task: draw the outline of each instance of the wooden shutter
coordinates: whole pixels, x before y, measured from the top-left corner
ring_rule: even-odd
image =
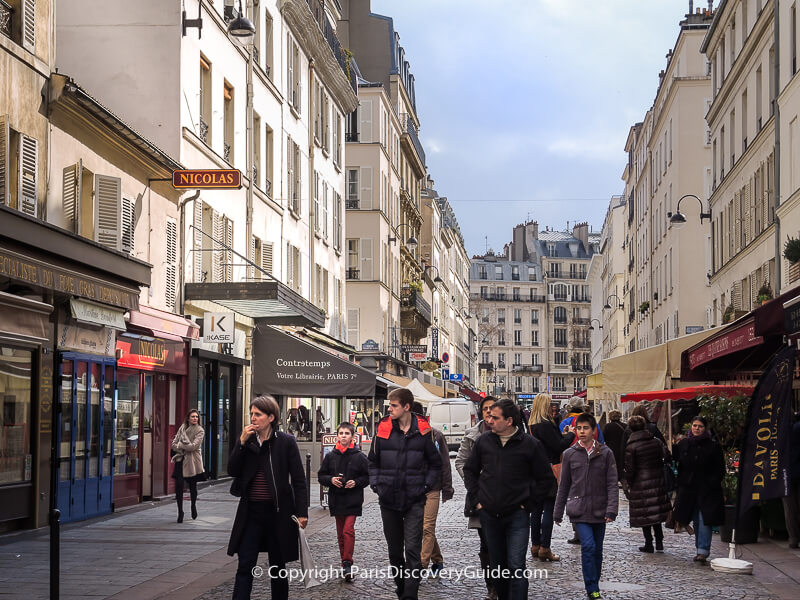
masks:
[[[135,248],[135,200],[123,196],[122,201],[122,222],[121,241],[122,251],[133,255]]]
[[[261,268],[268,273],[273,274],[273,242],[262,242],[261,253]]]
[[[177,224],[175,220],[171,219],[167,219],[166,224],[166,262],[165,285],[165,301],[167,309],[174,310],[176,304],[177,288]]]
[[[733,204],[734,210],[734,214],[733,218],[734,222],[734,254],[738,252],[742,246],[741,234],[741,215],[740,192],[737,190],[734,194]]]
[[[203,201],[196,198],[193,202],[193,248],[192,257],[193,279],[193,283],[199,283],[203,281],[203,251]]]
[[[120,228],[121,218],[121,179],[97,174],[95,178],[95,189],[96,205],[94,226],[95,230],[95,241],[107,247],[117,250],[121,250],[121,232]]]
[[[226,249],[225,252],[225,282],[233,282],[233,268],[234,256],[232,250]],[[224,217],[225,229],[225,237],[224,242],[228,248],[233,248],[233,220]]]
[[[225,255],[224,250],[221,244],[224,243],[225,236],[224,217],[215,210],[212,209],[212,226],[213,248],[212,257],[213,255],[213,265],[212,282],[223,282],[225,273],[224,269]]]
[[[9,189],[9,124],[7,115],[0,115],[0,204],[6,205],[10,204]]]
[[[292,42],[291,38],[287,36],[287,95],[291,104],[295,106],[294,87],[294,66]]]
[[[80,234],[81,209],[82,160],[77,163],[69,166],[64,169],[62,175],[63,188],[62,197],[62,204],[65,223],[65,228],[74,233]]]
[[[258,238],[251,235],[251,238],[248,253],[248,259],[251,263],[256,264],[258,258],[257,246],[260,246]],[[248,264],[246,270],[246,280],[260,279],[260,273],[257,273],[252,264]]]
[[[361,101],[359,108],[359,118],[360,134],[359,141],[363,143],[368,143],[373,141],[373,108],[371,100],[365,99]]]
[[[38,140],[25,135],[19,135],[19,151],[20,155],[19,166],[19,196],[18,207],[20,211],[29,216],[38,217],[38,203],[37,198],[38,176]]]
[[[359,334],[360,324],[359,326],[360,309],[356,308],[347,309],[347,340],[349,344],[357,348],[359,347]]]
[[[369,238],[362,238],[360,241],[360,260],[361,266],[360,279],[366,281],[373,279],[373,240]]]
[[[35,0],[23,0],[22,5],[22,34],[23,47],[31,52],[35,51],[36,8],[35,4]]]
[[[287,202],[289,207],[293,209],[294,205],[295,192],[294,187],[294,156],[291,138],[287,137],[287,149],[286,153],[287,175]]]
[[[373,208],[372,201],[372,174],[373,170],[372,167],[360,167],[360,209],[369,210]]]

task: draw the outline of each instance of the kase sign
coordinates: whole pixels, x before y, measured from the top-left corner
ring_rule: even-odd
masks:
[[[227,170],[179,170],[173,171],[172,180],[173,187],[177,189],[184,189],[188,188],[197,189],[237,189],[241,187],[241,171],[234,169]]]

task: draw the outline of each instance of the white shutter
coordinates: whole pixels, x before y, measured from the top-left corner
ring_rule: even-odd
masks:
[[[232,250],[225,250],[225,282],[233,282],[233,268],[234,256]],[[225,218],[225,243],[228,248],[233,248],[233,222],[231,219]]]
[[[349,344],[357,348],[359,347],[359,325],[360,309],[356,308],[351,309],[347,309],[347,340]]]
[[[177,292],[177,222],[173,219],[167,219],[166,224],[166,268],[165,295],[166,307],[171,310],[175,308]]]
[[[364,210],[369,210],[373,208],[372,201],[372,174],[373,170],[372,167],[360,167],[360,208]]]
[[[97,174],[95,178],[95,191],[96,205],[94,226],[95,230],[95,241],[107,247],[117,250],[121,250],[121,233],[120,229],[121,215],[121,179]]]
[[[203,281],[203,210],[203,201],[196,198],[193,202],[193,250],[192,254],[193,276],[193,283],[199,283]]]
[[[248,260],[255,265],[257,257],[257,249],[258,241],[257,237],[251,235],[251,237],[248,255]],[[260,277],[256,277],[256,271],[252,264],[248,264],[246,270],[246,280],[260,279]]]
[[[8,205],[10,202],[9,194],[9,127],[7,115],[0,115],[0,204]]]
[[[81,207],[82,160],[75,164],[67,167],[63,170],[62,179],[63,183],[62,202],[63,212],[65,223],[65,228],[74,233],[80,233]]]
[[[294,72],[293,51],[291,38],[287,35],[287,81],[286,88],[290,104],[295,105],[294,92]]]
[[[35,52],[35,36],[36,14],[35,0],[23,0],[22,5],[22,26],[23,32],[22,39],[24,48],[32,52]]]
[[[135,200],[126,197],[122,197],[122,230],[121,235],[122,251],[133,255],[135,248]]]
[[[361,101],[359,108],[359,125],[360,129],[359,142],[364,143],[368,143],[373,141],[373,128],[372,124],[373,118],[373,108],[371,100],[365,99]]]
[[[225,236],[224,217],[215,210],[212,209],[212,226],[213,248],[212,257],[213,255],[212,282],[224,282],[224,267],[225,257],[224,250],[221,244],[224,242]]]
[[[373,240],[369,238],[362,238],[360,241],[360,260],[361,264],[360,271],[360,279],[366,281],[373,280]]]
[[[18,207],[20,211],[27,215],[34,217],[38,216],[37,188],[38,176],[38,140],[21,134],[19,137],[20,153],[19,168],[19,198]]]
[[[262,242],[261,253],[261,268],[268,273],[273,274],[273,243],[269,242]],[[267,279],[262,276],[262,278]]]

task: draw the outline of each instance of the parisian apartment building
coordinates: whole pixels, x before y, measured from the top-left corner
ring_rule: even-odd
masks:
[[[592,300],[587,279],[590,260],[599,252],[600,234],[589,231],[588,223],[576,223],[571,231],[539,230],[538,222],[533,221],[514,227],[512,241],[505,245],[502,255],[491,252],[472,258],[470,269],[470,306],[477,319],[478,376],[483,390],[528,404],[537,392],[548,392],[556,399],[565,400],[586,388],[586,377],[592,370],[590,333]]]

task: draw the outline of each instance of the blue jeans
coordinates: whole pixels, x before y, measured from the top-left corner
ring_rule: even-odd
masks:
[[[538,502],[534,502],[534,507],[531,516],[530,523],[531,531],[530,544],[550,549],[553,527],[553,517],[555,497],[550,498],[546,498]]]
[[[525,568],[530,522],[529,512],[519,509],[505,516],[499,518],[489,514],[483,509],[478,512],[489,553],[489,558],[492,569],[509,569],[508,577],[498,577],[495,581],[495,588],[501,600],[525,600],[528,595],[528,581],[522,572]]]
[[[599,581],[602,567],[603,543],[606,527],[606,523],[575,523],[576,530],[581,544],[581,557],[582,569],[586,592],[591,593],[599,590]]]
[[[693,526],[695,530],[695,534],[697,554],[707,556],[710,554],[710,549],[712,537],[712,530],[710,526],[705,525],[702,517],[702,513],[700,509],[696,507],[693,517]]]

